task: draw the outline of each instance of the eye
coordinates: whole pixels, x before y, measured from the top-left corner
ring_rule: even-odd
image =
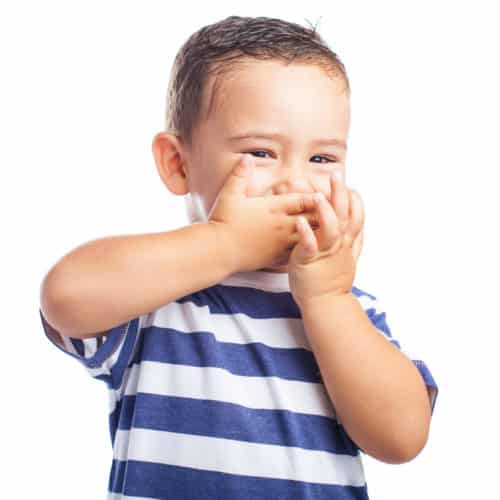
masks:
[[[337,162],[337,159],[335,158],[331,159],[327,157],[323,156],[315,155],[317,156],[313,156],[314,159],[314,157],[326,159],[329,163],[333,162]],[[324,162],[320,162],[318,163],[322,163]]]
[[[333,157],[331,158],[324,156],[316,155],[311,158],[322,158],[326,160],[326,162],[321,161],[319,162],[314,162],[317,163],[327,163],[338,162],[337,158]],[[267,151],[263,150],[256,150],[252,151],[244,152],[252,154],[257,153],[270,154],[272,154]],[[266,157],[260,156],[256,156],[259,158],[264,158]]]
[[[259,153],[270,154],[269,152],[262,150],[254,150],[256,151],[252,151],[246,152],[251,154],[255,153]],[[256,156],[259,158],[264,158],[261,156]]]

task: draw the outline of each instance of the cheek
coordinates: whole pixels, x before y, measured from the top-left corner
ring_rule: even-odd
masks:
[[[250,197],[254,197],[263,196],[272,184],[261,175],[254,172],[250,179],[248,183],[247,196]]]
[[[247,197],[255,197],[262,196],[268,192],[273,184],[273,178],[270,169],[266,170],[265,166],[259,165],[261,166],[254,165],[253,169],[248,180],[247,189]],[[220,187],[221,189],[224,184],[225,180],[241,159],[241,155],[234,155],[229,164],[224,166],[224,173],[223,178],[219,179]]]
[[[256,166],[253,171],[249,180],[247,193],[249,197],[254,197],[263,196],[270,193],[273,189],[276,183],[275,173],[273,174],[272,168],[267,168],[264,166]]]
[[[319,172],[311,172],[309,176],[305,172],[300,179],[295,182],[290,180],[290,190],[298,192],[321,192],[330,197],[330,173]],[[260,167],[255,169],[252,177],[249,183],[249,196],[262,196],[277,190],[279,181],[278,173],[264,167]]]

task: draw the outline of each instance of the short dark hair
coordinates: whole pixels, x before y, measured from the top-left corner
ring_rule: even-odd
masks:
[[[321,67],[329,76],[342,78],[345,83],[345,93],[350,94],[349,82],[345,68],[338,56],[327,45],[313,26],[307,28],[295,23],[275,18],[231,16],[217,22],[203,27],[191,35],[181,47],[175,58],[171,72],[167,95],[166,120],[166,131],[177,136],[188,146],[192,146],[194,128],[202,117],[203,91],[210,75],[215,74],[216,78],[205,117],[209,116],[215,94],[219,86],[218,77],[234,69],[238,63],[246,61],[250,58],[263,60],[268,59],[281,60],[288,64],[292,62],[312,64]]]

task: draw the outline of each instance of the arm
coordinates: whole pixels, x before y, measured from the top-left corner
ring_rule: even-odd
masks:
[[[41,308],[47,320],[56,330],[74,338],[94,336],[112,327],[149,312],[180,297],[216,284],[233,272],[230,258],[223,246],[218,244],[215,229],[211,223],[196,223],[191,225],[166,232],[108,237],[91,241],[80,246],[64,256],[46,275],[41,286]]]
[[[321,371],[325,386],[342,423],[352,440],[364,451],[379,460],[389,463],[401,463],[411,460],[423,449],[428,438],[431,414],[431,408],[425,384],[418,370],[409,358],[395,347],[374,327],[357,299],[352,293],[340,295],[325,295],[305,302],[300,306],[305,329]]]

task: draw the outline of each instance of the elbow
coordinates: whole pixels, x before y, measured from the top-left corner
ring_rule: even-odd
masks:
[[[391,440],[390,453],[382,460],[388,463],[395,464],[401,464],[409,462],[416,458],[424,448],[428,440],[430,430],[431,414],[431,410],[427,394],[425,394],[424,403],[407,412],[405,418],[400,417],[398,425],[395,425],[391,434]]]
[[[52,325],[59,330],[64,330],[61,320],[67,299],[68,294],[63,289],[60,281],[56,276],[55,270],[51,270],[44,278],[40,286],[39,296],[40,308],[46,320]]]
[[[389,464],[402,464],[410,462],[418,456],[424,448],[428,440],[429,427],[424,425],[420,425],[404,432],[400,432],[398,438],[393,440],[392,444],[385,449],[383,454],[375,458]]]
[[[389,458],[386,462],[392,464],[402,464],[410,462],[418,456],[425,446],[426,442],[421,443],[412,444],[405,444],[398,449],[397,451],[393,452]]]
[[[41,305],[59,303],[63,297],[67,295],[66,291],[67,287],[66,288],[67,277],[65,271],[60,270],[62,267],[60,261],[51,267],[45,275],[41,283],[39,290],[40,301]]]

